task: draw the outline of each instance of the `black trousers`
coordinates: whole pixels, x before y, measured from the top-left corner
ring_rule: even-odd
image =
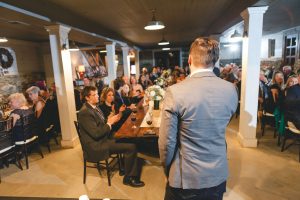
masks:
[[[176,188],[170,187],[168,183],[167,184],[166,189],[165,196],[164,200],[222,200],[223,198],[223,194],[226,190],[226,181],[215,187],[199,189],[186,189]]]
[[[109,140],[108,149],[109,147],[109,153],[112,154],[120,153],[124,154],[124,161],[125,175],[128,176],[137,176],[139,175],[138,168],[138,163],[137,152],[135,144],[125,143],[116,143],[115,140],[111,139],[113,140]]]

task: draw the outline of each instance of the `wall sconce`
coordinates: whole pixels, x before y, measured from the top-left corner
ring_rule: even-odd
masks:
[[[79,74],[80,79],[83,79],[84,77],[85,70],[85,66],[83,65],[79,65],[77,70]]]
[[[5,37],[0,37],[0,41],[1,43],[8,42],[8,39]]]

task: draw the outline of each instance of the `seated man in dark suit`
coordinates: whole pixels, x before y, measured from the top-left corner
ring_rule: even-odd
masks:
[[[86,86],[82,92],[82,96],[86,101],[86,102],[81,109],[78,115],[78,120],[81,132],[81,141],[87,150],[90,154],[95,156],[95,160],[103,160],[108,158],[110,154],[122,153],[124,154],[125,170],[125,175],[123,181],[124,184],[134,187],[140,187],[144,186],[144,182],[140,181],[138,177],[138,166],[137,153],[136,148],[134,144],[122,143],[118,143],[113,139],[109,137],[111,130],[111,125],[115,124],[120,119],[119,115],[110,116],[106,121],[102,112],[97,106],[99,99],[98,92],[96,88],[92,86]]]
[[[285,101],[285,116],[287,120],[293,122],[296,127],[300,130],[300,85],[298,84],[297,84],[293,86],[289,88],[288,87],[287,94]]]

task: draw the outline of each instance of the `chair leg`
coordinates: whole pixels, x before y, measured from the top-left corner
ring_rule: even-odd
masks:
[[[37,149],[42,158],[44,158],[41,148],[39,143],[37,141],[36,146],[37,144]]]
[[[28,156],[27,147],[25,146],[23,146],[25,155],[26,167],[28,170],[29,168]]]
[[[51,151],[49,141],[47,144],[48,152],[51,153]]]
[[[54,136],[54,138],[56,145],[59,145],[57,138],[57,136]]]
[[[83,180],[83,184],[87,183],[86,182],[86,161],[84,158],[84,169]]]
[[[105,160],[105,161],[107,173],[108,183],[109,186],[111,186],[111,179],[110,174],[110,170],[108,162],[108,159]]]
[[[281,142],[281,137],[282,137],[279,133],[278,135],[277,146],[280,146]]]
[[[17,167],[21,169],[22,170],[23,170],[22,163],[21,165],[20,158],[18,156],[17,152],[15,152],[15,156]]]
[[[275,127],[274,132],[274,133],[273,137],[276,138],[277,136],[277,131]]]
[[[285,145],[287,138],[287,136],[285,135],[284,134],[283,138],[281,152],[285,151],[284,150]]]

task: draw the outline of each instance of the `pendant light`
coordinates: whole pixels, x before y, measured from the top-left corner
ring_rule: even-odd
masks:
[[[164,33],[162,39],[158,44],[159,45],[168,45],[169,43],[169,41],[165,40],[164,35]]]
[[[159,30],[165,28],[165,24],[164,26],[163,22],[159,21],[156,20],[155,15],[155,9],[153,9],[152,12],[152,20],[143,28],[146,30]]]

